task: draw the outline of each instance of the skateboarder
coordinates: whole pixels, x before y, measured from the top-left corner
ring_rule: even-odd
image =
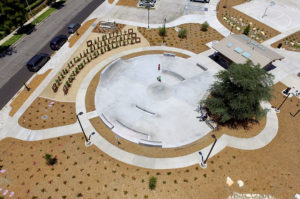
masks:
[[[161,76],[158,76],[157,79],[160,83],[161,81]]]
[[[160,71],[160,63],[158,66],[158,71]]]

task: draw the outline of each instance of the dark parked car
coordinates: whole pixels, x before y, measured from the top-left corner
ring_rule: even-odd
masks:
[[[68,33],[72,34],[73,33],[74,33],[79,29],[81,25],[78,23],[73,23],[69,25],[68,28]]]
[[[41,68],[49,61],[50,57],[49,55],[44,53],[39,53],[41,54],[38,54],[31,58],[27,63],[27,67],[29,71],[34,72],[38,71]]]
[[[59,50],[62,45],[68,40],[68,37],[65,35],[60,35],[58,36],[57,36],[51,40],[50,44],[50,48],[53,50]]]

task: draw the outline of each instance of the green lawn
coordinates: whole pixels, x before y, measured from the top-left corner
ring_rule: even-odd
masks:
[[[57,9],[50,7],[47,11],[42,14],[33,21],[36,23],[40,23],[41,22],[50,15],[51,15],[51,13]]]
[[[14,35],[0,46],[4,47],[11,46],[12,45],[24,35],[25,34],[16,34],[18,35]]]

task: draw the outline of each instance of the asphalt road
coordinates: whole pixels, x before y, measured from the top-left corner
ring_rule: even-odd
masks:
[[[0,58],[0,109],[2,109],[6,104],[15,94],[23,86],[23,82],[27,82],[34,73],[28,71],[26,64],[28,60],[36,54],[41,52],[51,54],[53,53],[49,46],[50,40],[57,35],[62,34],[68,35],[67,31],[67,27],[70,23],[75,22],[81,23],[100,5],[105,1],[103,0],[68,0],[62,8],[53,12],[49,17],[36,27],[36,30],[29,35],[26,35],[15,47],[16,53]]]

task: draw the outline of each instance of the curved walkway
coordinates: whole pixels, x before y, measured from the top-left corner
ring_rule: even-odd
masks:
[[[170,169],[186,167],[199,163],[201,159],[197,152],[192,153],[184,156],[169,158],[151,158],[138,155],[124,151],[111,144],[98,133],[91,137],[91,142],[108,155],[120,161],[133,165],[146,168],[155,169]],[[221,151],[227,146],[239,149],[248,150],[253,150],[266,146],[276,136],[278,129],[278,121],[277,116],[274,110],[270,109],[267,115],[266,126],[260,134],[252,138],[238,138],[226,135],[221,136],[218,140],[213,151],[212,152],[211,157]],[[118,54],[107,59],[102,62],[90,71],[81,84],[77,94],[76,107],[77,112],[81,111],[86,112],[85,103],[85,97],[87,89],[95,74],[99,71],[106,65],[118,58],[123,56],[129,54],[143,50],[168,50],[177,52],[177,50],[183,51],[181,49],[177,49],[165,47],[144,47],[146,48],[134,49]],[[87,133],[88,132],[97,132],[91,124],[87,116],[89,114],[85,114],[81,117],[81,121]],[[211,146],[211,145],[201,150],[203,155],[207,155]],[[267,108],[272,108],[268,102],[261,105]]]

